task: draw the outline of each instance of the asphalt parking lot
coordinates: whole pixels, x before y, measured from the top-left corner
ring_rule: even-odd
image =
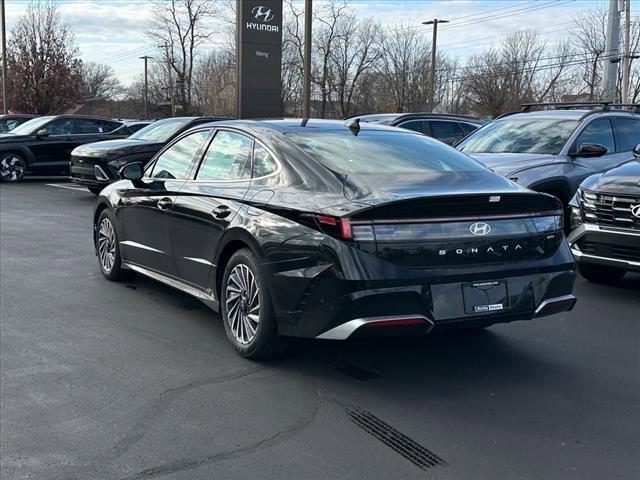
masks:
[[[101,277],[92,247],[90,221],[94,195],[67,183],[40,180],[0,186],[0,265],[1,475],[3,479],[312,479],[640,479],[640,275],[628,275],[618,286],[600,286],[578,279],[575,290],[579,301],[574,311],[534,321],[492,327],[485,332],[440,334],[418,339],[392,339],[342,343],[299,341],[289,356],[269,363],[254,363],[238,357],[227,342],[219,316],[186,295],[139,276],[128,283],[110,283]]]

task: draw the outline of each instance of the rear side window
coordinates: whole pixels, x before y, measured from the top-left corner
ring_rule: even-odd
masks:
[[[615,145],[613,133],[609,119],[597,119],[588,124],[576,140],[575,150],[579,150],[581,146],[586,143],[589,143],[601,145],[607,148],[608,153],[611,153],[615,151]]]
[[[219,131],[215,136],[205,154],[196,178],[197,180],[218,181],[239,180],[250,177],[250,165],[253,146],[253,140],[244,135],[232,132],[224,131]]]
[[[631,151],[640,143],[640,118],[616,118],[615,120],[618,136],[620,140],[618,151],[622,152]]]
[[[472,132],[476,130],[480,126],[468,123],[461,123],[463,122],[459,123],[459,124],[463,131],[465,135],[467,135]]]
[[[101,133],[101,132],[105,131],[101,121],[84,119],[77,119],[76,122],[76,133],[81,134]]]
[[[467,172],[476,172],[485,171],[484,167],[469,157],[446,145],[424,136],[411,133],[384,131],[385,132],[362,131],[356,136],[345,129],[339,131],[292,133],[288,134],[289,138],[304,151],[331,170],[345,173],[382,174],[392,173]]]
[[[457,122],[437,121],[430,122],[431,136],[439,140],[450,144],[464,136],[462,129]]]
[[[423,121],[413,120],[412,121],[408,121],[400,124],[398,126],[405,129],[412,130],[417,132],[424,133],[423,125]]]
[[[199,131],[182,138],[175,143],[160,155],[154,165],[151,176],[160,179],[186,179],[192,163],[200,151],[203,144],[209,135],[210,131]]]
[[[273,173],[277,170],[277,163],[266,149],[257,143],[255,142],[253,158],[253,171],[252,176],[255,178],[263,177]]]

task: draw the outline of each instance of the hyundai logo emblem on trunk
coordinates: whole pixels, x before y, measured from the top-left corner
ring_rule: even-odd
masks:
[[[471,225],[470,225],[469,229],[472,234],[478,236],[483,236],[489,234],[491,230],[491,228],[489,224],[482,222],[477,222]]]
[[[271,9],[263,6],[255,6],[251,12],[255,19],[264,22],[269,22],[275,17]]]
[[[636,204],[638,205],[632,205],[631,207],[631,211],[632,215],[638,218],[640,218],[640,204]]]

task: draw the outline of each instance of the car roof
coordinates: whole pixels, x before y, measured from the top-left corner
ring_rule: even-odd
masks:
[[[201,126],[224,126],[235,127],[248,130],[261,129],[265,128],[282,133],[288,133],[308,131],[318,132],[319,131],[338,131],[347,130],[349,124],[352,120],[309,119],[295,118],[284,118],[282,119],[233,120],[225,120],[213,122]],[[359,127],[363,130],[372,131],[386,131],[399,132],[398,128],[390,126],[373,123],[362,122]],[[419,133],[408,130],[402,130],[403,133],[414,133],[420,135]]]
[[[412,113],[386,113],[370,114],[355,116],[350,118],[360,118],[362,121],[378,123],[383,122],[394,122],[402,120],[417,119],[445,119],[459,121],[463,121],[476,124],[480,124],[484,123],[480,120],[471,116],[449,113],[427,112],[416,112]]]
[[[607,111],[588,109],[571,109],[541,110],[526,112],[518,112],[506,114],[494,120],[499,121],[505,119],[539,119],[543,118],[548,119],[565,119],[580,120],[586,117],[597,116],[638,116],[638,114],[631,111],[623,110],[611,110]]]
[[[0,119],[29,119],[38,117],[38,115],[28,114],[2,114],[1,116],[0,114]]]

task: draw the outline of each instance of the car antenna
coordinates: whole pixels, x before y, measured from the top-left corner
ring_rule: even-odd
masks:
[[[357,136],[360,130],[360,118],[358,117],[350,121],[346,122],[345,123],[345,124],[353,135]]]
[[[306,127],[307,124],[309,120],[308,116],[307,118],[303,118],[301,122],[301,127]]]

